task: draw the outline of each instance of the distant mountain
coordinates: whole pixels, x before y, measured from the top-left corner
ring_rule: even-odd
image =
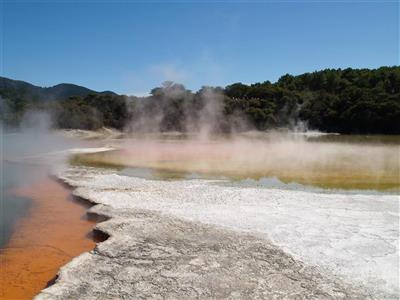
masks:
[[[33,85],[27,82],[0,77],[0,96],[4,98],[10,99],[14,99],[19,98],[28,101],[44,101],[63,100],[67,99],[72,96],[79,96],[84,97],[90,94],[101,94],[118,95],[111,91],[107,91],[99,92],[80,86],[73,84],[64,83],[60,84],[50,87],[46,87],[46,88]]]

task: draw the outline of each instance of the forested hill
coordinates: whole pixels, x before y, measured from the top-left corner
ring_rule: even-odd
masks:
[[[7,126],[18,126],[25,112],[32,109],[43,109],[53,105],[47,102],[66,100],[73,96],[85,97],[91,94],[108,95],[113,96],[117,95],[111,91],[97,92],[87,88],[73,84],[64,83],[49,87],[41,87],[33,85],[27,82],[0,77],[0,118]]]
[[[0,77],[0,97],[7,99],[18,99],[28,101],[43,101],[62,100],[67,99],[72,96],[81,96],[83,97],[97,92],[84,87],[73,84],[64,83],[60,84],[50,87],[41,87],[33,85],[27,82],[16,80],[9,79],[4,77]],[[115,93],[108,91],[103,92],[99,92],[99,94],[111,94],[115,95]]]
[[[306,124],[308,128],[328,132],[371,134],[400,134],[400,66],[375,69],[330,69],[294,76],[286,74],[274,83],[268,81],[248,85],[237,83],[224,87],[204,87],[195,93],[186,89],[183,85],[167,81],[161,86],[153,89],[150,96],[141,98],[116,95],[111,92],[97,93],[79,86],[62,84],[49,88],[41,88],[22,82],[2,78],[0,82],[0,97],[2,95],[1,118],[5,124],[18,125],[25,111],[32,109],[42,109],[50,111],[54,117],[54,125],[58,127],[94,129],[104,126],[129,129],[136,131],[199,131],[205,124],[211,132],[228,132],[252,129],[264,130],[280,127],[292,129],[301,124]]]
[[[298,76],[284,75],[274,84],[267,82],[249,85],[236,84],[226,87],[225,92],[230,98],[237,99],[246,112],[250,114],[253,121],[260,130],[272,124],[285,125],[288,116],[293,116],[300,120],[306,121],[310,128],[328,132],[351,133],[369,133],[400,134],[400,66],[375,68],[373,69],[328,69],[311,73],[306,73]]]

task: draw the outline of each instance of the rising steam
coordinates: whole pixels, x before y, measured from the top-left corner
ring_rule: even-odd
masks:
[[[213,134],[230,133],[251,129],[245,116],[235,111],[228,114],[224,109],[224,105],[225,97],[221,88],[203,87],[194,95],[182,85],[168,81],[163,83],[162,87],[158,88],[152,90],[152,95],[147,98],[128,98],[128,104],[131,110],[132,119],[128,123],[125,130],[130,133],[183,132],[201,137],[206,138]]]

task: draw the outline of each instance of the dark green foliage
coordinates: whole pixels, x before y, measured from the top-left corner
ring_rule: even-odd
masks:
[[[359,70],[348,69],[342,70],[327,70],[298,76],[294,81],[295,89],[300,86],[302,90],[297,90],[302,93],[307,90],[312,92],[312,97],[304,101],[299,113],[301,118],[309,123],[310,127],[324,131],[346,133],[374,133],[393,134],[400,133],[400,67],[383,67],[376,70],[363,69]]]
[[[84,87],[72,84],[63,83],[47,88],[39,87],[23,81],[14,80],[2,77],[0,77],[0,97],[5,98],[12,100],[16,97],[20,97],[27,101],[34,101],[32,102],[42,101],[65,100],[72,96],[79,96],[84,97],[90,94],[100,94],[117,95],[110,91],[99,92],[99,93]]]
[[[163,86],[152,89],[150,96],[141,98],[119,96],[111,92],[96,93],[78,86],[61,84],[54,87],[45,89],[33,86],[28,83],[1,78],[0,85],[0,95],[2,99],[0,107],[1,118],[8,125],[18,125],[25,111],[34,108],[48,109],[54,113],[56,126],[64,128],[75,128],[94,129],[105,126],[121,129],[127,126],[132,130],[159,131],[197,131],[206,125],[212,132],[228,132],[253,128],[261,130],[277,127],[293,128],[300,122],[308,124],[308,128],[329,132],[370,134],[400,134],[400,66],[375,69],[330,69],[294,76],[287,74],[283,76],[275,83],[267,81],[250,85],[235,83],[224,88],[204,87],[194,94],[182,85],[166,81]],[[61,101],[45,101],[56,99]]]
[[[26,112],[30,110],[50,110],[53,114],[55,126],[66,128],[95,129],[104,126],[108,126],[116,128],[123,128],[123,124],[127,121],[127,111],[124,98],[108,91],[98,93],[87,88],[71,84],[61,84],[47,88],[38,87],[23,81],[18,81],[0,77],[0,119],[4,122],[6,126],[18,126]]]
[[[93,129],[97,129],[105,126],[119,129],[123,129],[124,125],[128,120],[128,110],[124,96],[103,95],[95,94],[90,94],[84,98],[74,96],[67,100],[52,103],[51,108],[55,116],[55,120],[57,127],[64,128]]]
[[[249,115],[254,126],[259,129],[264,129],[275,125],[280,126],[290,126],[299,120],[306,121],[310,128],[328,132],[352,133],[393,134],[400,134],[400,67],[383,67],[375,70],[365,69],[331,69],[294,76],[287,74],[283,76],[274,84],[267,82],[255,84],[248,86],[239,83],[226,87],[226,94],[233,99],[228,105],[240,108]]]

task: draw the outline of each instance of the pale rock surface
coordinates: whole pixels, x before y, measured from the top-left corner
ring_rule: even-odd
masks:
[[[98,204],[90,212],[107,216],[110,220],[99,224],[97,228],[111,236],[108,240],[98,245],[94,251],[83,254],[61,269],[57,283],[43,291],[36,299],[201,299],[349,299],[366,299],[370,297],[361,289],[351,286],[337,279],[329,279],[294,259],[275,246],[262,239],[251,236],[196,223],[163,216],[153,212],[138,210],[114,209]]]
[[[92,207],[91,212],[107,216],[110,220],[98,224],[97,228],[111,236],[108,240],[98,245],[94,251],[81,255],[62,268],[56,284],[44,290],[36,299],[73,299],[81,295],[85,299],[134,299],[147,298],[188,299],[192,298],[273,299],[399,299],[398,279],[399,203],[398,195],[366,194],[322,193],[235,185],[228,182],[203,180],[159,181],[116,175],[110,170],[101,170],[93,168],[73,167],[59,175],[69,184],[77,188],[75,194],[99,205]]]

